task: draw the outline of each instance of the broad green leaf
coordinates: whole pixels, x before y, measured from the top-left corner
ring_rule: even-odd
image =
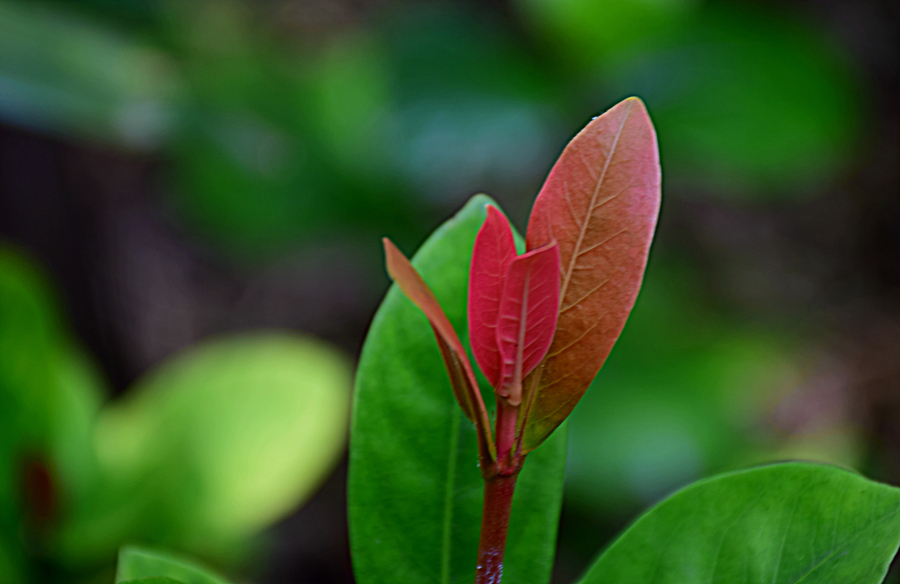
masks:
[[[581,584],[876,584],[882,581],[900,543],[900,490],[835,467],[803,463],[788,463],[757,468],[719,476],[693,484],[655,506],[619,537],[591,568]]]
[[[206,554],[235,557],[246,550],[245,540],[303,503],[321,484],[343,451],[349,411],[350,370],[345,359],[323,343],[288,333],[244,334],[207,342],[169,361],[137,383],[125,399],[104,409],[94,432],[99,461],[106,482],[92,503],[65,532],[62,538],[67,555],[84,558],[97,557],[126,537]]]
[[[661,173],[655,131],[644,104],[636,97],[621,102],[590,122],[567,146],[551,171],[535,202],[529,221],[527,236],[528,249],[533,250],[554,241],[558,242],[561,261],[559,317],[555,336],[542,365],[525,380],[523,393],[526,397],[527,418],[524,427],[523,452],[531,451],[568,416],[597,374],[619,336],[637,297],[644,273],[661,203]]]
[[[168,584],[173,582],[183,584],[227,584],[227,581],[201,566],[191,561],[165,553],[127,545],[120,550],[116,575],[116,584],[125,584],[132,581],[144,584]]]
[[[362,352],[357,377],[351,437],[348,500],[351,543],[356,579],[361,584],[379,584],[383,582],[470,583],[474,578],[480,523],[483,482],[477,464],[476,432],[455,401],[432,330],[423,314],[396,287],[392,287],[375,317]],[[515,493],[506,558],[505,581],[526,584],[547,583],[552,565],[561,498],[566,442],[564,428],[527,459]],[[427,282],[456,331],[465,331],[467,278],[474,238],[485,218],[489,198],[477,195],[455,217],[436,230],[413,258],[413,264]]]

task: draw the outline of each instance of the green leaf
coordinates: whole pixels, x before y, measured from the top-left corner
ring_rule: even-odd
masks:
[[[139,582],[143,584],[228,584],[225,580],[206,569],[188,560],[168,554],[132,546],[126,546],[120,550],[116,578],[116,584],[125,584],[129,582]]]
[[[177,357],[138,382],[125,399],[104,409],[96,427],[97,454],[106,485],[61,536],[66,555],[75,558],[99,557],[129,538],[233,560],[247,550],[246,539],[293,510],[315,492],[343,452],[349,411],[350,370],[344,357],[320,341],[285,333],[267,333],[234,336],[205,343]]]
[[[836,467],[803,463],[786,463],[722,475],[693,484],[652,508],[610,546],[588,573],[581,584],[838,584],[875,584],[881,582],[900,543],[900,491]]]
[[[422,313],[394,286],[388,293],[373,322],[362,353],[357,376],[351,436],[348,502],[351,543],[356,579],[361,584],[400,582],[470,583],[474,578],[480,523],[483,482],[477,464],[476,434],[454,399],[431,328]],[[562,492],[566,442],[563,428],[528,458],[518,482],[513,504],[504,573],[506,581],[524,584],[548,582],[552,565]],[[477,196],[430,237],[413,258],[413,264],[431,288],[457,332],[465,331],[468,270],[474,239],[486,215],[485,205],[493,202],[483,195]]]
[[[92,363],[76,344],[66,325],[51,280],[28,255],[10,245],[0,245],[0,529],[13,533],[19,529],[15,524],[23,513],[27,515],[34,510],[20,505],[17,490],[23,461],[38,463],[53,475],[52,496],[44,502],[48,505],[38,514],[49,513],[52,517],[57,511],[55,499],[78,500],[90,489],[95,477],[91,430],[103,399],[103,385]],[[0,558],[0,574],[4,572]]]
[[[514,0],[513,4],[529,24],[555,45],[555,49],[564,53],[567,59],[582,67],[594,68],[612,53],[618,53],[653,40],[659,34],[689,18],[701,4],[693,0],[668,0],[661,2],[638,0]]]

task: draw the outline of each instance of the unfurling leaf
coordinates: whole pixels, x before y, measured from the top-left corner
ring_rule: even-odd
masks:
[[[553,338],[557,323],[559,300],[559,281],[560,259],[558,246],[555,242],[547,246],[534,250],[514,259],[510,264],[505,279],[501,298],[497,328],[497,341],[501,358],[501,380],[497,393],[507,398],[511,405],[519,405],[521,401],[523,378],[533,370],[545,356]]]
[[[497,327],[504,281],[510,264],[516,256],[516,248],[511,228],[507,220],[497,208],[488,204],[486,218],[476,237],[473,250],[468,287],[468,321],[470,344],[476,361],[492,387],[500,387],[501,377],[501,356],[497,338]]]
[[[533,250],[557,240],[561,261],[560,305],[557,331],[543,364],[534,370],[524,383],[526,416],[521,452],[527,453],[536,447],[567,417],[598,372],[621,332],[639,291],[660,206],[660,168],[655,132],[643,103],[638,98],[628,98],[595,119],[571,141],[550,173],[533,207],[526,237],[528,249]]]
[[[491,436],[490,423],[478,385],[466,353],[453,327],[444,313],[433,293],[409,261],[389,239],[383,238],[387,269],[391,277],[410,300],[424,313],[432,327],[451,382],[452,389],[459,404],[466,416],[475,424],[479,437],[480,452],[483,458],[496,456]]]

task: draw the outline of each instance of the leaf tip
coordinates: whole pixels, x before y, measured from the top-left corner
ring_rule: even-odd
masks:
[[[382,240],[385,256],[385,263],[387,271],[392,280],[396,280],[397,264],[399,257],[404,257],[402,253],[388,237],[383,237]]]

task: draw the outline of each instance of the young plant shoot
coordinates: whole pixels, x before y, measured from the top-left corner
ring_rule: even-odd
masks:
[[[596,376],[621,331],[638,294],[660,205],[660,170],[654,130],[641,101],[629,98],[594,120],[566,147],[534,203],[524,244],[497,206],[485,195],[477,195],[430,236],[410,262],[387,238],[384,242],[388,271],[395,281],[374,318],[360,358],[355,388],[348,482],[348,514],[354,577],[359,584],[468,584],[534,584],[550,583],[564,482],[567,417]],[[900,490],[830,465],[788,462],[722,474],[689,485],[650,508],[603,551],[578,584],[882,584],[900,544]],[[151,550],[125,547],[120,555],[116,584],[228,583],[194,563]],[[486,381],[482,389],[472,357]]]
[[[596,375],[621,332],[640,288],[660,205],[660,169],[655,132],[641,100],[630,97],[594,120],[568,144],[536,199],[527,229],[527,252],[518,255],[509,220],[494,206],[487,205],[486,217],[475,238],[469,271],[467,316],[470,345],[479,368],[493,389],[496,405],[493,428],[467,352],[431,290],[402,253],[386,238],[384,244],[388,272],[408,298],[422,310],[432,326],[457,402],[476,429],[480,469],[484,482],[482,521],[475,580],[479,584],[500,582],[515,483],[527,456],[563,422]]]

